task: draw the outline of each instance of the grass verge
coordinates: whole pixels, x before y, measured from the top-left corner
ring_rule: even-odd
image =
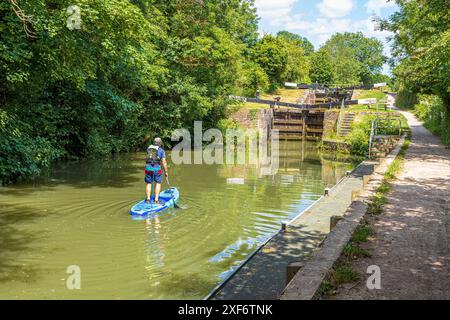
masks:
[[[409,147],[410,143],[410,133],[408,133],[404,142],[397,156],[388,168],[385,174],[384,173],[384,178],[381,184],[377,189],[374,195],[371,200],[368,204],[368,214],[373,215],[379,215],[383,213],[383,206],[387,203],[387,199],[386,195],[391,189],[390,182],[395,179],[398,174],[402,169],[405,155],[406,151]]]

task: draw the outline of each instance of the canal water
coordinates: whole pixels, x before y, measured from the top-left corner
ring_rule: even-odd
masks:
[[[325,187],[334,185],[354,165],[349,162],[324,159],[313,143],[281,142],[279,170],[273,174],[255,165],[172,165],[169,160],[170,183],[179,188],[181,209],[172,209],[157,217],[145,220],[132,220],[129,214],[130,207],[144,197],[143,166],[146,157],[143,153],[123,155],[106,161],[86,161],[59,165],[49,174],[34,181],[0,188],[0,299],[201,299],[219,283],[255,249],[279,230],[281,221],[291,220],[322,195]],[[67,286],[68,266],[79,266],[82,289],[69,290]]]

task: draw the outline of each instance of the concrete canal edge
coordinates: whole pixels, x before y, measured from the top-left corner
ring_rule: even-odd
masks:
[[[306,263],[302,264],[298,271],[292,278],[280,296],[280,300],[313,300],[327,274],[340,256],[345,246],[349,241],[353,233],[366,213],[368,207],[367,202],[383,181],[383,177],[389,166],[395,159],[400,151],[405,139],[404,135],[397,144],[393,151],[377,165],[373,174],[363,177],[365,186],[362,191],[352,202],[341,219],[336,224],[327,236],[320,249],[316,251]]]

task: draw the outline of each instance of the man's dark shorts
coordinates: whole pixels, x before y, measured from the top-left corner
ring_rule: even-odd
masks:
[[[145,179],[144,179],[147,184],[149,184],[153,182],[161,184],[162,182],[162,174],[161,174],[153,173],[155,174],[145,175]]]
[[[161,184],[162,182],[162,171],[160,167],[158,166],[156,167],[152,167],[148,165],[146,165],[145,174],[145,180],[144,178],[145,183],[150,184],[153,182]]]

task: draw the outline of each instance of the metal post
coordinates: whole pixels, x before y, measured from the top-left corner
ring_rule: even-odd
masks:
[[[371,151],[373,140],[375,133],[375,128],[377,121],[376,119],[372,121],[370,134],[369,143],[369,151],[368,158],[371,159]]]

